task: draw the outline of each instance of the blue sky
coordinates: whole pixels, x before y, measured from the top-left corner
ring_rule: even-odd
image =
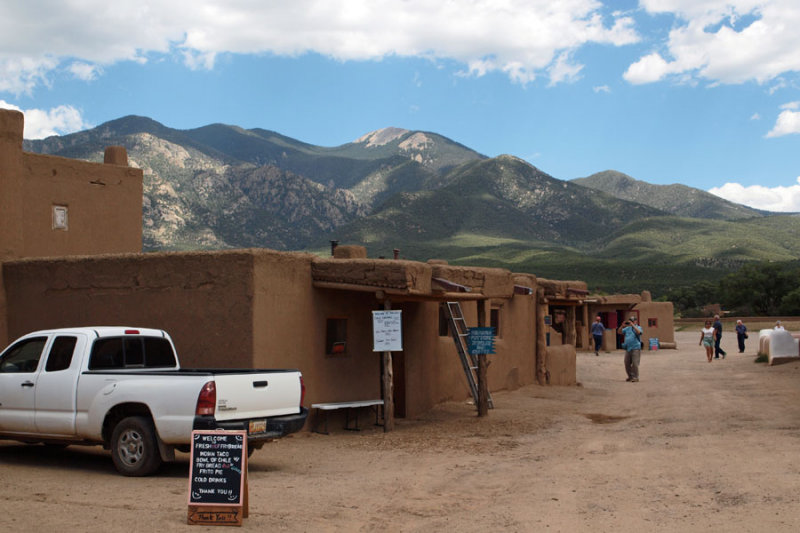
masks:
[[[798,0],[560,0],[292,0],[216,0],[5,0],[0,6],[0,106],[24,111],[26,139],[83,130],[129,114],[144,115],[173,128],[188,129],[216,122],[272,130],[311,144],[334,146],[352,141],[368,132],[389,126],[437,132],[488,156],[514,154],[559,179],[573,179],[611,168],[654,184],[684,183],[747,205],[777,211],[800,211],[800,6]]]

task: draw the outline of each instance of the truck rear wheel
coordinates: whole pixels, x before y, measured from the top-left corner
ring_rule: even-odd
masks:
[[[111,450],[113,462],[118,472],[126,476],[138,477],[152,474],[159,468],[162,462],[157,443],[155,431],[151,420],[145,417],[133,416],[122,419],[115,427],[111,439]]]

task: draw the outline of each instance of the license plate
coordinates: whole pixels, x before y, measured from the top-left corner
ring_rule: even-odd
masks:
[[[266,431],[267,421],[264,419],[260,420],[251,420],[249,423],[249,429],[248,433],[251,434],[258,433],[262,433]]]

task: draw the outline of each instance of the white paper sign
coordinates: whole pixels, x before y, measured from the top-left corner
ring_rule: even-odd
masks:
[[[372,311],[373,317],[373,351],[377,352],[394,351],[402,351],[401,310],[387,310],[385,311]]]

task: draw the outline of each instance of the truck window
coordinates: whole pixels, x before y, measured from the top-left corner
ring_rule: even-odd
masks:
[[[144,361],[145,357],[143,345],[141,337],[127,337],[123,339],[124,347],[124,367],[137,366],[144,366]]]
[[[35,337],[20,341],[5,351],[0,362],[0,372],[5,373],[31,373],[36,371],[47,337]]]
[[[129,337],[112,337],[99,339],[95,341],[90,358],[89,365],[90,370],[131,368],[135,367],[162,368],[173,368],[177,366],[176,359],[171,346],[168,340],[156,337],[143,337],[131,336]]]
[[[113,369],[122,368],[124,359],[123,354],[124,354],[122,342],[122,338],[114,337],[109,338],[102,338],[95,341],[92,350],[89,363],[89,370],[106,369]]]
[[[72,359],[75,346],[77,342],[77,337],[71,336],[58,336],[55,339],[50,350],[45,368],[45,372],[52,372],[65,370],[70,366]]]
[[[170,343],[166,339],[151,337],[144,337],[145,355],[145,366],[150,367],[173,367],[177,366],[176,359]]]

